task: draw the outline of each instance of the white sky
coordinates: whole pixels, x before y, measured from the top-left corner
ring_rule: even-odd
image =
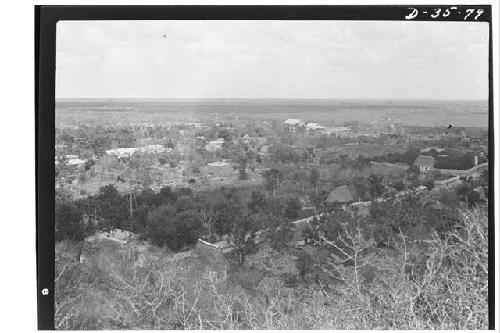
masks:
[[[311,21],[59,21],[57,27],[56,98],[114,97],[139,98],[376,98],[447,99],[488,99],[488,23],[442,22]]]

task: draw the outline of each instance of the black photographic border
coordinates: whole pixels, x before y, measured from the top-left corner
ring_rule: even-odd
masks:
[[[56,27],[58,21],[63,20],[358,20],[403,21],[411,8],[417,8],[421,12],[441,8],[449,8],[450,5],[415,6],[411,5],[319,5],[221,6],[216,5],[180,6],[126,6],[35,6],[35,119],[36,187],[36,215],[37,287],[38,330],[54,330],[54,311],[55,239],[54,232],[55,188],[54,171],[55,113],[55,83]],[[476,22],[489,22],[489,122],[488,126],[489,136],[489,180],[490,184],[488,212],[489,224],[488,235],[489,249],[488,263],[489,329],[493,330],[495,326],[494,314],[495,310],[494,209],[494,136],[493,65],[492,24],[491,5],[460,5],[459,8],[483,9],[484,13]],[[413,21],[442,21],[475,22],[455,15],[433,19],[428,16],[419,15]],[[48,289],[48,294],[41,294],[44,289]]]

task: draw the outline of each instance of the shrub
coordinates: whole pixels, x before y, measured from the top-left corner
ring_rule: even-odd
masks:
[[[176,251],[180,250],[188,246],[195,244],[201,229],[201,218],[196,210],[186,210],[181,212],[177,211],[170,205],[163,205],[149,213],[147,221],[147,236],[156,246],[166,246],[170,249]]]
[[[397,181],[392,184],[392,186],[398,191],[403,191],[405,187],[403,182],[400,180]]]
[[[296,219],[299,215],[300,210],[301,212],[302,206],[302,205],[300,201],[297,197],[292,197],[287,200],[285,205],[285,209],[284,213],[287,218],[292,219]]]
[[[242,268],[232,274],[232,278],[235,283],[248,290],[254,290],[259,284],[264,277],[264,274],[258,270],[245,268]]]
[[[79,241],[85,238],[84,227],[82,221],[82,215],[76,206],[72,203],[61,203],[56,205],[55,214],[55,236],[56,240],[62,240],[67,239]]]
[[[422,184],[424,186],[429,190],[432,190],[434,187],[434,180],[432,179],[427,179],[423,181]]]
[[[301,276],[303,280],[307,274],[311,274],[313,272],[314,268],[314,261],[311,255],[310,255],[306,252],[301,252],[298,257],[296,261],[296,266],[300,276]]]

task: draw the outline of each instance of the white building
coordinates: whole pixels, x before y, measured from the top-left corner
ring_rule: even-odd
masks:
[[[85,161],[81,159],[80,160],[78,155],[65,155],[66,163],[66,165],[71,166],[77,166],[84,165]],[[57,157],[55,160],[55,165],[59,165],[59,161]]]
[[[213,167],[217,167],[228,166],[229,164],[229,163],[222,161],[222,162],[220,161],[216,161],[218,162],[213,162],[206,164],[209,166]]]
[[[284,121],[284,124],[294,126],[303,126],[304,124],[304,122],[303,121],[299,119],[295,119],[291,118]]]
[[[164,147],[163,145],[157,144],[153,144],[151,145],[147,145],[142,147],[124,148],[117,148],[109,150],[106,151],[106,154],[115,156],[119,158],[124,157],[128,157],[132,156],[135,152],[150,153],[155,153],[170,152],[173,150],[170,148]]]
[[[321,130],[325,129],[325,127],[320,125],[319,124],[314,122],[311,122],[306,124],[306,129],[309,130]]]
[[[171,152],[172,150],[172,148],[168,148],[163,146],[163,145],[158,144],[155,144],[151,145],[147,145],[143,147],[140,147],[139,150],[141,152],[152,153]]]
[[[108,151],[107,149],[106,154],[118,157],[118,158],[125,157],[129,157],[139,150],[139,148],[117,148],[109,150]]]
[[[216,140],[209,141],[209,142],[205,147],[206,150],[210,152],[213,152],[218,150],[221,149],[224,142],[224,140],[223,138],[219,138]]]
[[[74,159],[69,159],[67,163],[67,165],[72,166],[77,166],[84,165],[85,161],[78,158],[72,158]]]
[[[193,122],[187,122],[189,123],[184,123],[185,127],[186,126],[197,128],[201,128],[202,126],[202,124],[201,123]]]

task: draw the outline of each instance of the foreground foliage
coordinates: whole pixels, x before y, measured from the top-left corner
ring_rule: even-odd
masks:
[[[218,279],[208,272],[219,269],[211,262],[191,251],[172,253],[165,249],[133,242],[126,244],[102,241],[93,246],[68,240],[56,244],[56,293],[55,316],[57,329],[408,329],[487,329],[488,271],[487,214],[480,207],[473,210],[459,211],[459,221],[443,234],[434,233],[425,240],[411,240],[401,232],[390,248],[377,247],[372,234],[361,231],[356,225],[332,232],[321,246],[308,246],[300,254],[290,249],[279,249],[263,246],[256,252],[247,256],[244,264],[229,268],[227,280]],[[78,256],[85,252],[86,262],[81,264]]]

